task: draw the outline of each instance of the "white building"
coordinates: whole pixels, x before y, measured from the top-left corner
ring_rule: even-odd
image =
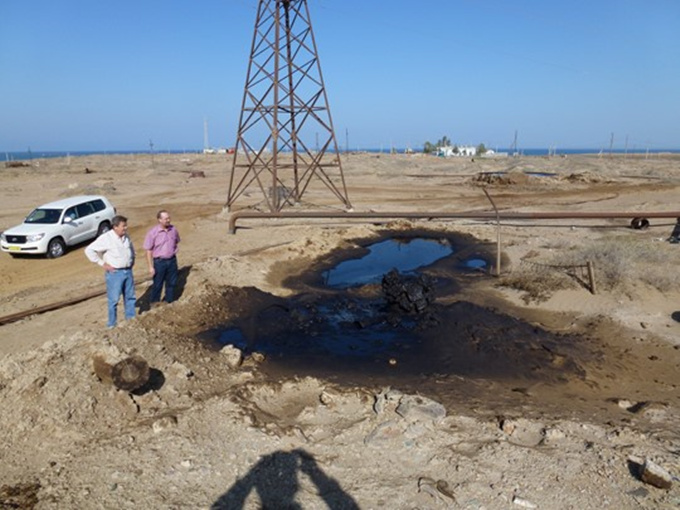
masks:
[[[437,155],[443,157],[472,157],[476,155],[477,151],[476,147],[463,145],[464,146],[443,146],[437,148]]]

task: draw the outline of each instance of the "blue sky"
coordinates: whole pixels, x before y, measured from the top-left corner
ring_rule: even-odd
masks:
[[[417,147],[446,135],[459,145],[484,143],[490,148],[510,146],[517,130],[519,147],[607,148],[614,133],[614,148],[644,149],[680,148],[680,0],[602,0],[559,2],[532,0],[389,0],[308,0],[338,143],[352,148]],[[148,150],[151,139],[156,150],[203,148],[203,119],[207,118],[211,145],[227,147],[234,145],[258,0],[120,0],[113,2],[74,0],[0,0],[0,151]]]

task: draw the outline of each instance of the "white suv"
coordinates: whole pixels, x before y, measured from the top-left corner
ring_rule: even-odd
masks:
[[[48,258],[56,258],[63,255],[67,246],[75,245],[99,236],[111,228],[111,221],[117,211],[104,196],[76,196],[42,205],[30,213],[22,224],[11,228],[0,233],[0,249],[14,256],[21,254],[46,254]]]

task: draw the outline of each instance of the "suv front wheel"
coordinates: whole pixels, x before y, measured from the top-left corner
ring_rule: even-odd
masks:
[[[51,259],[61,257],[65,252],[65,244],[61,238],[54,238],[49,242],[47,250],[47,257]]]

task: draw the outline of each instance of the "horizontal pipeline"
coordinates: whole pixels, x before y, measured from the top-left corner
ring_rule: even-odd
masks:
[[[635,228],[643,228],[649,225],[647,218],[676,218],[680,222],[680,211],[656,212],[623,212],[619,211],[613,212],[501,212],[498,216],[495,212],[485,211],[443,212],[357,212],[271,212],[237,211],[229,215],[228,230],[229,234],[235,234],[237,219],[270,219],[287,218],[292,219],[307,218],[321,219],[325,218],[334,219],[466,219],[493,220],[560,219],[605,219],[622,218],[631,219],[631,225]]]

